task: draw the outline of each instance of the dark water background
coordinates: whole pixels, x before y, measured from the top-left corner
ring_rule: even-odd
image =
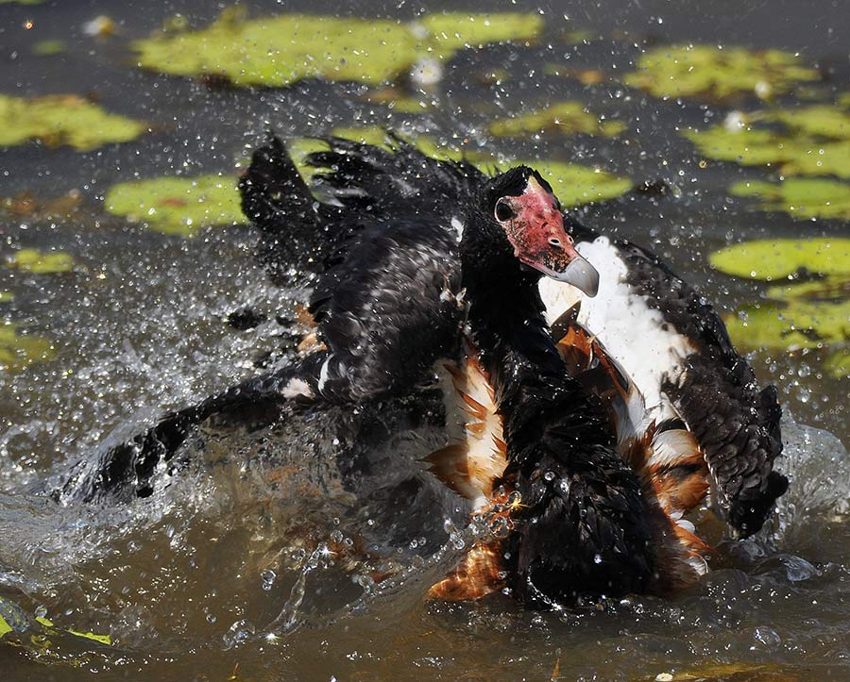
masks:
[[[416,119],[361,102],[356,84],[305,82],[280,90],[223,90],[135,69],[127,45],[178,12],[202,27],[225,7],[218,3],[48,2],[39,6],[0,5],[0,92],[7,94],[94,93],[106,110],[157,123],[156,131],[131,142],[85,153],[33,144],[0,150],[0,197],[29,191],[39,198],[80,190],[84,206],[72,219],[0,222],[3,254],[22,246],[66,250],[84,265],[80,272],[41,278],[0,269],[0,288],[14,291],[13,315],[30,330],[55,339],[55,358],[0,379],[0,594],[69,628],[113,635],[114,648],[95,648],[70,636],[41,654],[0,646],[0,680],[74,680],[95,669],[105,679],[187,680],[394,679],[550,679],[652,680],[660,673],[696,668],[708,679],[787,680],[850,679],[850,528],[847,517],[850,465],[839,441],[850,442],[847,406],[849,381],[822,376],[819,352],[752,355],[760,380],[777,384],[787,415],[788,458],[781,466],[795,481],[775,525],[756,541],[722,544],[712,572],[699,588],[665,600],[638,598],[574,613],[527,613],[499,596],[479,604],[445,605],[423,602],[421,595],[470,538],[462,528],[440,547],[401,520],[391,536],[405,539],[392,561],[403,577],[377,587],[330,549],[382,524],[345,489],[333,464],[303,470],[297,447],[280,452],[274,471],[289,471],[292,486],[274,486],[251,438],[211,433],[201,466],[150,499],[122,509],[62,509],[21,492],[46,477],[58,477],[117,428],[127,434],[158,411],[192,402],[255,372],[253,361],[286,331],[272,320],[249,332],[236,332],[224,322],[229,313],[248,304],[271,312],[291,305],[299,294],[270,288],[252,256],[255,234],[247,227],[210,228],[192,240],[164,236],[104,213],[100,200],[110,184],[135,178],[231,171],[272,124],[283,135],[320,134],[340,125],[413,123],[414,132],[478,135],[488,119],[555,101],[578,98],[594,110],[630,124],[622,139],[549,137],[501,144],[506,151],[598,165],[637,180],[663,180],[675,190],[659,202],[640,200],[588,207],[583,216],[592,227],[650,246],[726,311],[758,298],[757,286],[709,270],[707,254],[728,243],[769,236],[800,238],[848,234],[847,224],[754,212],[726,195],[731,181],[765,176],[764,171],[711,162],[704,164],[675,128],[722,120],[727,108],[694,100],[662,102],[614,83],[591,86],[542,73],[547,62],[622,74],[646,46],[687,41],[798,51],[824,74],[827,92],[850,91],[850,10],[843,0],[748,2],[615,1],[559,3],[362,2],[346,4],[252,2],[252,17],[289,11],[412,19],[424,10],[540,11],[547,20],[547,37],[534,47],[493,46],[457,54],[440,85],[441,108]],[[81,25],[101,13],[113,18],[120,32],[105,41],[85,36]],[[46,58],[30,54],[33,43],[49,38],[67,41],[67,52]],[[601,39],[574,46],[558,38],[562,31],[587,30]],[[503,84],[486,84],[473,75],[498,67],[510,72]],[[423,500],[414,496],[394,502],[401,517]]]

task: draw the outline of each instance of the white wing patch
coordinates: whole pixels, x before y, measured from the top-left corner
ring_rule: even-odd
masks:
[[[456,232],[456,237],[458,245],[461,241],[463,236],[464,230],[464,223],[457,217],[452,217],[451,222],[451,226]]]

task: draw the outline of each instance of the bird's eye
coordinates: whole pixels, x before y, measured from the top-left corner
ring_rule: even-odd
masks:
[[[515,212],[506,199],[503,198],[498,200],[495,209],[495,215],[498,221],[503,222],[509,221],[515,217]]]

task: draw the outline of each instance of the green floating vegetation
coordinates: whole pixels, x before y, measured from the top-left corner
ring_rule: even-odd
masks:
[[[842,353],[842,348],[850,339],[850,238],[824,238],[808,240],[783,239],[754,241],[727,247],[711,255],[710,261],[720,271],[746,279],[771,280],[787,278],[791,282],[767,288],[766,296],[773,301],[745,306],[737,315],[727,318],[728,330],[735,342],[747,348],[765,348],[785,350],[831,346],[837,347],[824,369],[834,376],[847,375],[846,353]],[[806,276],[808,281],[795,281],[798,276]]]
[[[630,190],[634,183],[628,178],[617,176],[602,170],[576,164],[545,160],[521,160],[516,163],[523,163],[537,169],[550,184],[564,207],[571,207],[618,197]]]
[[[0,291],[0,303],[6,303],[14,301],[14,293],[7,291]]]
[[[355,81],[374,84],[390,81],[426,60],[448,61],[462,47],[511,40],[534,40],[543,28],[543,18],[536,14],[500,13],[490,15],[459,13],[431,14],[408,24],[382,19],[342,19],[328,16],[288,14],[251,20],[234,20],[231,12],[204,29],[176,34],[168,33],[134,43],[140,66],[163,73],[182,76],[221,77],[238,86],[287,86],[305,78],[318,78],[334,81]]]
[[[748,279],[771,280],[790,276],[802,271],[811,274],[825,276],[836,275],[850,277],[850,238],[823,238],[821,239],[790,239],[756,240],[727,247],[713,253],[709,259],[713,266],[724,273]]]
[[[76,265],[74,258],[69,254],[62,252],[45,252],[32,248],[25,248],[16,252],[7,260],[7,264],[11,267],[22,271],[37,274],[51,274],[68,272],[74,269]]]
[[[754,114],[752,118],[782,123],[790,129],[810,135],[841,140],[850,140],[850,114],[830,105],[819,104],[806,107],[790,108],[782,108]]]
[[[776,109],[751,113],[702,131],[690,130],[683,133],[707,157],[723,161],[735,162],[741,165],[779,165],[783,175],[833,175],[843,178],[850,178],[850,115],[832,106],[814,105],[792,109]],[[775,125],[771,128],[757,127],[762,121]]]
[[[850,377],[850,349],[845,348],[837,351],[831,354],[824,363],[824,367],[828,374],[837,379]]]
[[[850,179],[850,141],[821,141],[805,136],[788,136],[769,130],[753,128],[730,129],[722,124],[702,131],[689,130],[682,133],[705,156],[716,160],[734,162],[744,166],[778,165],[782,175],[831,175]]]
[[[758,207],[767,211],[782,211],[801,219],[821,218],[850,220],[850,184],[828,179],[790,178],[777,183],[758,181],[743,181],[733,184],[729,191],[734,196],[760,199]]]
[[[80,151],[88,151],[109,143],[118,143],[132,140],[147,130],[147,124],[107,112],[77,95],[52,95],[29,99],[9,96],[0,94],[0,147],[17,145],[36,139],[51,147],[69,145]]]
[[[20,325],[7,321],[0,325],[0,368],[8,370],[20,370],[35,362],[49,359],[53,354],[51,343],[48,339],[36,335],[20,334],[17,331]]]
[[[618,135],[626,129],[626,125],[619,121],[605,121],[587,110],[583,103],[576,101],[565,101],[545,108],[539,111],[493,121],[488,127],[490,134],[500,137],[515,137],[542,132],[554,131],[566,135],[581,133],[611,137]]]
[[[35,56],[52,56],[60,54],[66,51],[67,47],[66,41],[58,40],[43,40],[34,44],[31,51]]]
[[[845,343],[850,336],[850,300],[833,303],[812,303],[793,300],[787,303],[775,303],[769,302],[744,306],[739,311],[738,315],[729,316],[726,320],[728,331],[737,344],[753,349],[764,348],[783,350],[793,350]]]
[[[821,279],[784,285],[778,285],[769,287],[766,292],[768,298],[781,301],[797,300],[810,301],[838,301],[842,299],[850,299],[850,272],[846,275],[827,276]]]
[[[110,635],[101,635],[88,632],[79,632],[72,629],[61,629],[54,626],[53,622],[42,616],[33,617],[17,604],[6,598],[0,597],[0,641],[8,634],[17,635],[22,639],[18,644],[27,648],[41,649],[51,644],[45,637],[54,637],[66,633],[81,638],[87,639],[109,647],[113,643]]]
[[[45,0],[0,0],[0,4],[10,4],[33,5],[37,5],[42,4]]]
[[[650,50],[639,57],[636,71],[626,75],[624,81],[629,86],[639,88],[661,98],[701,95],[723,100],[736,95],[753,93],[764,99],[789,91],[799,82],[819,80],[817,70],[802,65],[798,56],[778,50],[756,51],[738,47],[725,48],[707,45],[674,45]]]
[[[107,211],[135,222],[143,222],[152,229],[166,234],[193,236],[203,228],[215,225],[238,224],[247,222],[240,208],[240,200],[235,177],[214,174],[188,178],[178,177],[163,177],[122,183],[112,186],[106,194],[104,203]]]

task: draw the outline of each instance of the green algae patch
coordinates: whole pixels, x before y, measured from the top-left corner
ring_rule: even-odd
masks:
[[[0,147],[18,145],[31,140],[39,140],[49,147],[68,145],[80,151],[89,151],[105,144],[126,142],[134,139],[147,130],[147,124],[107,112],[100,107],[76,95],[52,95],[27,99],[0,94]]]
[[[67,49],[67,44],[61,40],[44,40],[34,44],[31,50],[32,54],[39,56],[53,56],[64,53]]]
[[[142,222],[152,229],[167,234],[187,236],[194,236],[203,228],[215,225],[238,224],[247,222],[240,208],[240,198],[234,177],[214,174],[188,178],[178,177],[165,177],[122,183],[112,186],[106,194],[104,204],[107,211],[114,215],[122,216],[133,222]]]
[[[766,303],[745,306],[740,309],[738,315],[730,316],[726,319],[727,328],[735,344],[754,349],[764,348],[784,350],[795,350],[845,342],[850,336],[850,299],[835,304],[801,302],[793,301],[787,304],[777,303]]]
[[[850,140],[850,114],[841,110],[834,106],[821,104],[806,107],[790,108],[781,108],[754,115],[763,120],[778,122],[789,128],[809,135],[842,140]]]
[[[707,45],[674,45],[648,50],[638,59],[636,71],[625,75],[624,82],[629,86],[641,89],[657,97],[705,96],[721,100],[735,96],[754,93],[763,99],[792,90],[797,83],[819,80],[818,71],[804,65],[796,55],[777,50],[755,51],[738,47],[725,48]]]
[[[734,162],[744,166],[777,165],[784,175],[833,175],[843,178],[850,178],[850,141],[820,140],[802,135],[784,135],[774,131],[750,127],[735,129],[719,125],[701,131],[695,130],[683,131],[683,135],[692,142],[703,155],[716,160]]]
[[[458,12],[448,12],[428,15],[410,25],[412,32],[423,39],[418,48],[424,52],[435,51],[446,61],[458,50],[466,46],[482,47],[487,44],[511,41],[532,41],[540,34],[544,26],[543,17],[538,14],[511,13],[485,14],[474,14]],[[420,26],[425,29],[425,34],[420,30]]]
[[[12,321],[0,325],[0,367],[9,370],[17,370],[22,369],[34,362],[48,360],[53,354],[51,343],[48,339],[38,336],[18,333],[18,325]]]
[[[6,303],[14,301],[14,295],[12,292],[4,291],[0,291],[0,303]]]
[[[837,275],[850,277],[850,239],[842,238],[794,239],[757,240],[727,247],[713,253],[709,259],[713,266],[724,273],[744,278],[760,280],[770,280],[784,278],[803,272],[823,276]]]
[[[743,278],[758,280],[786,280],[783,284],[771,286],[766,290],[768,301],[742,307],[737,314],[726,319],[728,331],[736,344],[753,349],[795,350],[803,348],[836,347],[835,357],[841,356],[841,350],[850,338],[850,239],[825,238],[808,240],[785,239],[753,241],[725,248],[711,255],[710,262],[720,271]],[[830,360],[824,368],[836,377],[829,365]]]
[[[516,137],[543,132],[553,131],[565,135],[581,133],[610,137],[618,135],[626,129],[626,125],[619,121],[606,121],[587,110],[583,103],[575,101],[568,101],[555,104],[539,111],[493,121],[488,127],[490,133],[498,137]]]
[[[32,248],[25,248],[14,253],[7,261],[8,266],[21,271],[36,274],[54,274],[72,271],[76,266],[74,258],[69,254],[62,252],[45,252]]]
[[[772,300],[787,301],[796,300],[830,302],[846,299],[850,300],[850,271],[845,275],[828,276],[822,279],[804,282],[796,282],[792,284],[771,286],[767,289],[766,296]]]
[[[767,211],[782,211],[801,219],[821,218],[828,219],[850,220],[850,184],[828,179],[800,178],[790,178],[777,183],[758,181],[743,181],[733,184],[729,191],[734,196],[759,199],[758,207]]]
[[[555,193],[565,208],[619,197],[632,189],[633,183],[630,179],[614,175],[602,170],[576,164],[545,160],[521,160],[516,162],[535,168],[552,186]]]
[[[705,156],[716,160],[736,162],[741,165],[779,165],[782,175],[832,175],[850,180],[850,115],[835,107],[824,104],[790,109],[774,109],[744,114],[737,113],[735,118],[730,117],[726,123],[703,130],[690,130],[683,133]],[[765,122],[771,127],[758,127]]]
[[[845,348],[832,353],[826,360],[824,364],[824,368],[830,376],[836,379],[846,378],[850,377],[850,349]]]
[[[532,40],[543,28],[542,18],[536,15],[509,13],[486,15],[447,13],[429,15],[409,24],[381,19],[343,19],[327,16],[290,14],[244,21],[224,16],[203,30],[173,34],[168,33],[134,43],[139,66],[166,74],[199,77],[223,77],[236,86],[284,87],[306,78],[378,84],[391,81],[425,59],[449,60],[462,47],[511,40]]]

